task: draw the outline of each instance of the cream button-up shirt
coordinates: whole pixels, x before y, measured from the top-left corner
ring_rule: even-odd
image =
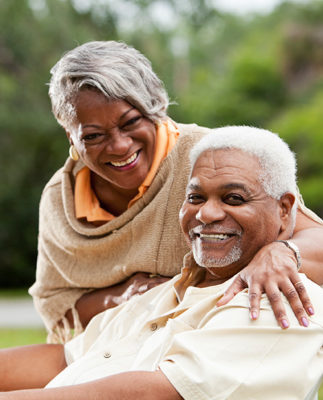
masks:
[[[189,266],[184,268],[181,275],[116,308],[103,312],[92,319],[85,332],[65,345],[65,353],[68,367],[46,386],[52,387],[82,383],[121,372],[140,370],[153,371],[160,368],[184,399],[221,399],[239,400],[246,399],[269,400],[314,400],[323,375],[323,290],[303,275],[302,279],[314,306],[315,315],[310,318],[309,328],[300,327],[286,299],[285,304],[291,327],[284,331],[278,326],[267,297],[262,296],[260,318],[256,321],[251,321],[249,315],[249,303],[247,289],[237,295],[226,306],[216,307],[217,302],[232,280],[220,285],[201,288],[192,286],[202,272],[202,268]],[[189,256],[185,263],[191,264]]]

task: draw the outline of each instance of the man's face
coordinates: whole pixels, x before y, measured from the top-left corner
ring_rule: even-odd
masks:
[[[258,178],[261,168],[256,157],[235,149],[228,150],[209,150],[201,154],[194,167],[187,189],[186,197],[180,212],[180,223],[185,236],[192,248],[194,257],[198,264],[205,267],[219,277],[228,278],[236,273],[248,264],[258,250],[266,244],[276,240],[281,229],[281,210],[279,202],[266,194]]]

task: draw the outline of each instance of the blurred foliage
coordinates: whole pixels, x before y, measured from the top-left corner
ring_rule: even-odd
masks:
[[[47,334],[45,329],[31,329],[33,328],[12,329],[0,328],[0,349],[5,348],[19,346],[45,343]]]
[[[279,133],[297,154],[299,167],[299,184],[307,205],[323,217],[323,178],[320,172],[323,168],[321,122],[323,103],[323,29],[321,23],[323,16],[323,0],[310,0],[306,4],[283,3],[269,15],[240,17],[216,11],[209,0],[117,0],[85,1],[81,0],[0,0],[0,127],[0,150],[2,177],[0,184],[0,200],[1,226],[0,230],[1,262],[0,287],[21,287],[30,285],[34,279],[37,245],[38,204],[42,188],[53,173],[64,163],[69,148],[64,131],[58,126],[51,113],[46,84],[50,77],[49,71],[63,53],[79,44],[92,40],[123,40],[142,51],[151,61],[155,70],[164,82],[174,104],[168,112],[177,122],[196,123],[212,127],[228,124],[247,124],[270,128]]]

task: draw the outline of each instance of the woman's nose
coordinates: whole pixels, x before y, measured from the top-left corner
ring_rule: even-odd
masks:
[[[130,136],[119,134],[121,133],[113,133],[115,134],[111,135],[106,146],[106,150],[111,154],[118,155],[124,155],[128,153],[129,149],[132,144],[132,140]]]
[[[196,219],[204,224],[207,224],[219,221],[222,221],[226,216],[225,210],[223,208],[219,202],[213,201],[208,201],[202,205],[196,215]]]

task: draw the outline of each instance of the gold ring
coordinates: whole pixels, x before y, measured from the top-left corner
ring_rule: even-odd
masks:
[[[160,275],[151,273],[150,275],[149,273],[149,278],[154,278],[159,276]]]
[[[303,282],[301,281],[299,281],[294,284],[295,287],[299,285],[303,285]]]

